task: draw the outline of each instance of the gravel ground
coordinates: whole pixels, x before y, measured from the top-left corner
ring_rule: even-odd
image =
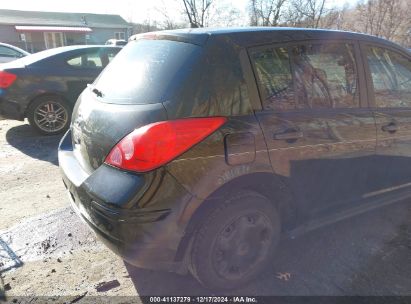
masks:
[[[138,269],[126,264],[102,245],[79,218],[71,211],[59,173],[56,150],[60,138],[37,136],[27,124],[3,119],[0,123],[0,275],[0,296],[5,294],[8,300],[35,299],[39,296],[57,297],[66,296],[68,302],[85,301],[89,296],[106,295],[114,296],[157,295],[210,295],[214,293],[203,288],[189,276]],[[277,254],[265,277],[231,294],[254,295],[396,295],[411,295],[411,204],[408,200],[318,230],[293,240],[282,240]]]

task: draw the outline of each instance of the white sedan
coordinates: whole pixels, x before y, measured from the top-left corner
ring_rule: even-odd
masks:
[[[8,44],[4,43],[0,43],[0,63],[3,63],[12,61],[25,56],[30,55],[28,52],[15,46]]]

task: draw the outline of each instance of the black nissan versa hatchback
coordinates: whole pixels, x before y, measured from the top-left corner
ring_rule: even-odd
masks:
[[[411,196],[411,58],[407,50],[382,39],[354,33],[320,30],[276,28],[242,28],[238,29],[202,29],[167,31],[134,36],[123,50],[79,97],[74,109],[71,127],[60,143],[59,160],[65,186],[68,190],[72,206],[109,247],[128,262],[139,267],[162,269],[183,273],[189,271],[208,288],[235,288],[255,278],[272,258],[281,235],[292,237],[309,230]]]

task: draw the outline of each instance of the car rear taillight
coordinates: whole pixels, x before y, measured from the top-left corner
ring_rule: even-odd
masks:
[[[208,118],[191,118],[169,121],[156,122],[139,128],[135,130],[120,141],[111,151],[105,159],[105,163],[122,169],[140,172],[146,172],[157,168],[167,163],[183,153],[221,127],[228,120],[224,117],[210,117]]]
[[[4,89],[7,88],[12,85],[15,80],[16,80],[17,76],[14,74],[3,71],[0,71],[0,88]]]

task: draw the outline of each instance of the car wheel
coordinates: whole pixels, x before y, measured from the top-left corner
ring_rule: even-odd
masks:
[[[273,204],[265,197],[252,191],[240,193],[226,200],[209,215],[195,234],[191,254],[190,271],[203,285],[211,289],[231,289],[239,287],[245,284],[261,274],[272,257],[280,236],[281,227],[279,214]]]
[[[33,127],[39,132],[46,135],[53,135],[61,133],[67,130],[69,126],[71,117],[71,111],[68,105],[61,97],[53,95],[49,95],[35,99],[30,105],[27,112],[27,117],[29,121],[31,126]]]

